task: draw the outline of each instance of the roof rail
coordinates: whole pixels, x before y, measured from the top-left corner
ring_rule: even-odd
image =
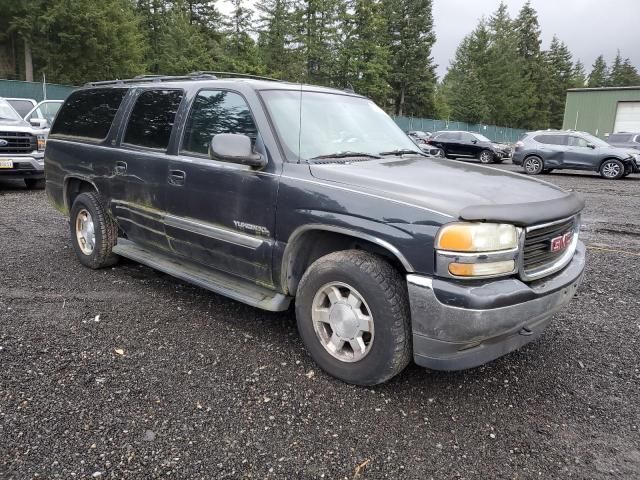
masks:
[[[278,79],[270,77],[256,75],[231,72],[207,71],[197,71],[189,74],[190,75],[212,75],[218,77],[229,77],[242,78],[263,80],[279,82],[285,82],[285,80]]]
[[[101,86],[151,82],[162,82],[188,80],[214,80],[218,78],[214,75],[204,72],[195,72],[187,75],[177,76],[149,75],[139,75],[130,79],[120,79],[103,81],[87,82],[84,86]]]

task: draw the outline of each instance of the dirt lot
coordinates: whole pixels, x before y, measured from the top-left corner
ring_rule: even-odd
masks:
[[[622,181],[606,181],[591,175],[557,173],[545,179],[583,194],[587,201],[582,237],[589,247],[587,277],[571,307],[557,316],[541,340],[484,367],[457,373],[438,373],[412,366],[387,385],[366,389],[346,385],[320,372],[301,347],[292,313],[273,314],[253,309],[128,261],[108,270],[92,271],[79,265],[70,246],[67,221],[48,205],[44,192],[27,192],[20,183],[0,182],[0,478],[316,478],[337,479],[640,478],[640,174]]]

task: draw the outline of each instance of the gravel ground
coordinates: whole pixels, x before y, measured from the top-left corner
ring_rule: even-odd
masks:
[[[606,181],[592,175],[559,173],[544,177],[549,181],[582,193],[587,201],[582,239],[589,245],[587,279],[569,309],[558,314],[541,340],[483,367],[463,372],[439,373],[412,366],[386,385],[362,389],[341,383],[320,372],[301,347],[292,312],[272,315],[189,285],[129,261],[109,270],[93,271],[80,266],[70,246],[67,221],[50,207],[43,192],[26,192],[18,182],[0,182],[0,478],[250,478],[335,479],[640,478],[640,175],[620,181]]]

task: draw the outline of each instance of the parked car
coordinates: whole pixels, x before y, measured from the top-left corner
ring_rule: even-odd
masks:
[[[437,370],[458,370],[484,364],[538,338],[555,312],[568,304],[582,279],[586,250],[578,238],[583,201],[575,194],[530,178],[486,168],[425,157],[388,116],[369,99],[346,91],[250,78],[222,78],[210,73],[183,77],[162,77],[93,83],[70,94],[54,123],[46,149],[47,193],[53,205],[70,218],[71,243],[81,264],[91,268],[113,266],[121,255],[255,307],[275,311],[286,310],[294,298],[299,333],[311,357],[329,374],[353,384],[370,385],[386,381],[401,371],[412,357],[417,364]]]
[[[35,99],[23,98],[10,98],[6,97],[5,99],[16,111],[23,119],[38,103]]]
[[[487,164],[492,163],[500,163],[506,158],[510,157],[510,152],[502,146],[493,142],[483,135],[476,133],[461,131],[441,131],[433,134],[428,143],[440,150],[440,156],[444,156],[448,158],[475,158],[479,159],[481,163]]]
[[[44,173],[44,152],[46,141],[46,135],[39,129],[35,128],[25,121],[5,99],[0,98],[0,178],[22,179],[28,188],[45,188]]]
[[[640,150],[640,132],[618,132],[610,135],[606,142],[615,147],[633,149]]]
[[[5,100],[11,105],[22,118],[36,128],[44,129],[48,130],[63,102],[62,100],[45,100],[38,103],[34,99],[20,98],[6,98]]]
[[[608,179],[619,179],[640,171],[640,153],[633,150],[614,147],[602,140],[588,133],[572,131],[538,131],[525,134],[516,144],[512,162],[517,165],[521,165],[526,173],[533,175],[550,172],[556,169],[582,170],[599,172],[602,177]]]
[[[412,130],[414,131],[408,131],[407,134],[412,140],[419,145],[427,144],[430,137],[432,135],[431,132],[418,131]]]

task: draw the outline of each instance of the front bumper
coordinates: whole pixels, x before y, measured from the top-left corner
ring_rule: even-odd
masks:
[[[13,164],[13,168],[0,168],[0,178],[5,178],[22,179],[26,178],[35,179],[41,179],[45,178],[44,167],[44,153],[35,153],[31,155],[0,155],[0,160],[12,160]]]
[[[414,361],[419,365],[436,370],[461,370],[481,365],[515,350],[539,337],[555,313],[567,305],[576,292],[582,278],[585,262],[585,246],[579,243],[572,261],[560,272],[527,285],[516,278],[488,281],[481,285],[462,286],[442,280],[416,275],[407,275],[412,320]]]

